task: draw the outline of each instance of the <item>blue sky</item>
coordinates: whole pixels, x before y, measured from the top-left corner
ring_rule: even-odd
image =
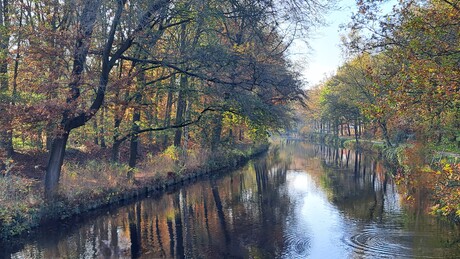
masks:
[[[341,49],[341,36],[347,34],[347,29],[340,29],[340,25],[347,25],[350,23],[352,14],[357,12],[356,0],[338,0],[338,10],[332,11],[326,15],[327,25],[318,29],[313,33],[311,38],[307,39],[310,45],[310,49],[300,40],[296,41],[290,50],[291,53],[290,58],[296,64],[301,66],[302,75],[306,82],[307,88],[311,88],[319,83],[328,76],[333,75],[338,67],[345,61]],[[382,13],[387,13],[391,12],[393,6],[397,4],[397,0],[387,0],[381,7]]]
[[[311,47],[309,50],[304,43],[299,40],[295,42],[291,49],[291,59],[296,63],[301,66],[302,74],[304,78],[308,83],[307,87],[311,87],[317,84],[328,75],[333,74],[338,66],[342,64],[344,59],[343,59],[340,46],[341,42],[340,37],[347,32],[339,28],[341,24],[347,24],[350,22],[353,11],[356,10],[355,0],[343,0],[339,2],[340,10],[333,11],[326,15],[328,25],[317,29],[315,33],[312,34],[312,38],[307,39]]]

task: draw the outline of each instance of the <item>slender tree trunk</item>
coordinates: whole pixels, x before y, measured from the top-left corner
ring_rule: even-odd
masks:
[[[116,140],[115,140],[112,145],[111,154],[111,160],[116,163],[120,162],[119,161],[119,153],[121,142],[122,141]]]
[[[357,147],[359,144],[359,132],[358,127],[359,129],[359,120],[357,119],[355,119],[355,128],[354,133]]]
[[[119,140],[120,134],[120,127],[125,110],[125,106],[120,104],[118,104],[115,109],[114,120],[114,132],[112,138],[113,145],[112,146],[112,153],[111,158],[113,162],[118,163],[119,161],[119,152],[120,146],[122,142]],[[118,78],[121,79],[123,72],[123,62],[121,59],[118,72]],[[120,89],[116,87],[115,96],[115,100],[119,101],[120,93]],[[127,89],[124,96],[124,100],[127,101],[129,97],[129,92]]]
[[[188,121],[190,120],[191,116],[192,102],[189,97],[189,99],[187,102],[187,104],[185,114],[185,120]],[[184,150],[187,149],[189,138],[189,126],[187,126],[183,128],[184,140]],[[186,154],[186,153],[187,152],[183,153]]]
[[[133,119],[132,130],[133,136],[131,137],[130,144],[130,148],[129,165],[130,169],[134,169],[136,166],[139,144],[139,138],[137,133],[139,130],[138,122],[140,121],[140,113],[139,109],[134,110]],[[128,174],[128,180],[132,180],[133,175],[132,174],[132,170],[130,170],[131,174]]]
[[[170,87],[168,90],[168,91],[166,106],[165,112],[164,125],[162,126],[166,127],[170,126],[171,115],[173,99],[173,87],[174,89],[176,82],[175,84],[176,77],[174,73],[171,77],[170,82]],[[162,145],[165,150],[168,146],[168,135],[166,131],[163,138],[163,140]]]
[[[149,121],[149,125],[155,125],[156,128],[159,124],[158,123],[158,114],[157,109],[160,98],[160,90],[156,90],[154,100],[151,105],[151,109],[145,111],[144,114],[148,120]],[[158,144],[159,140],[158,135],[155,139],[155,135],[153,131],[149,131],[151,132],[148,132],[148,141],[149,139],[148,145],[153,147],[154,143]],[[159,85],[158,83],[158,87],[161,87],[160,83]]]
[[[188,86],[188,78],[185,74],[181,74],[180,81],[180,88],[178,96],[177,107],[176,120],[176,124],[181,124],[184,119],[184,115],[186,107],[186,100],[185,91]],[[186,44],[187,44],[186,39],[186,23],[181,24],[180,41],[180,54],[185,56]],[[178,128],[175,133],[174,146],[179,147],[181,144],[182,132],[182,128]]]
[[[175,123],[178,125],[182,123],[183,123],[183,118],[186,107],[186,101],[184,88],[187,83],[187,76],[183,75],[181,75],[181,90],[179,91],[177,103],[176,119]],[[181,145],[182,133],[182,128],[178,128],[175,132],[174,142],[174,146],[178,147]]]
[[[217,150],[221,140],[222,128],[222,114],[219,113],[218,115],[215,115],[214,120],[214,125],[211,142],[211,150]]]
[[[382,133],[387,146],[389,147],[393,147],[392,146],[389,135],[387,127],[386,121],[383,121],[379,120],[378,122],[382,130]]]
[[[105,124],[104,120],[105,114],[105,108],[104,106],[101,110],[101,113],[99,117],[100,118],[99,127],[99,136],[100,144],[101,148],[105,148],[107,147],[105,139]]]
[[[99,132],[97,119],[94,119],[93,121],[93,125],[94,139],[94,143],[95,145],[99,145],[99,139],[98,134]]]
[[[138,133],[140,129],[139,124],[141,116],[140,105],[141,105],[142,97],[141,90],[144,89],[145,83],[146,83],[145,78],[144,68],[140,67],[139,73],[137,77],[138,82],[137,83],[137,90],[135,94],[134,103],[135,101],[133,114],[131,131],[132,135],[130,143],[130,148],[129,167],[132,169],[136,167],[137,158],[138,154],[139,142],[139,138]],[[128,179],[131,180],[133,176],[132,174],[128,174]]]

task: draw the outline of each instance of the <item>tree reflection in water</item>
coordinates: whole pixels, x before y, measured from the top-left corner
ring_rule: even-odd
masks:
[[[376,256],[380,253],[387,256],[402,255],[438,254],[451,256],[460,254],[454,242],[458,236],[442,228],[425,218],[418,220],[416,224],[401,208],[398,194],[382,163],[366,154],[348,150],[308,144],[301,142],[283,142],[276,146],[263,158],[251,162],[243,168],[230,174],[212,177],[158,196],[143,199],[121,207],[90,214],[92,218],[71,222],[38,232],[27,240],[17,240],[17,246],[4,249],[0,254],[1,258],[114,258],[121,257],[144,258],[167,257],[184,258],[224,258],[228,257],[247,258],[314,257],[326,252],[331,256],[338,255],[356,257]],[[389,250],[378,247],[374,240],[382,240],[386,245],[397,244]],[[445,248],[446,244],[451,244],[451,248]]]

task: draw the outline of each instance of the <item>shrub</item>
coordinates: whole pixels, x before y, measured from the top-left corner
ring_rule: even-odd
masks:
[[[127,173],[129,170],[128,166],[104,161],[90,160],[84,163],[65,163],[63,167],[60,185],[60,194],[70,200],[77,199],[80,195],[84,194],[90,197],[102,193],[104,190],[124,188],[128,187],[127,178]]]
[[[13,235],[18,234],[31,227],[31,225],[38,224],[33,220],[36,220],[39,209],[43,204],[43,200],[39,192],[41,188],[36,185],[40,184],[36,181],[20,177],[11,175],[0,177],[0,233],[3,235]]]
[[[437,215],[450,217],[454,219],[458,222],[460,222],[460,163],[452,164],[442,161],[439,170],[433,170],[430,172],[433,179],[432,182],[433,197],[435,198],[435,205],[431,209],[431,213]]]

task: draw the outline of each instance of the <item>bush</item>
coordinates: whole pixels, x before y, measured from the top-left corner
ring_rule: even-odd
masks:
[[[434,176],[432,188],[433,192],[433,196],[435,199],[435,205],[431,209],[432,214],[449,217],[454,219],[455,221],[460,222],[460,164],[452,164],[442,161],[440,165],[440,170],[431,170],[431,175]]]
[[[83,193],[90,198],[103,192],[109,189],[117,189],[121,187],[128,187],[127,178],[127,173],[129,170],[129,166],[104,161],[94,160],[90,160],[84,163],[65,163],[63,167],[60,185],[60,194],[70,200],[78,199]]]
[[[0,177],[0,203],[0,233],[2,234],[2,238],[8,235],[15,235],[20,233],[27,229],[32,225],[37,224],[36,219],[41,206],[43,205],[43,199],[39,193],[38,182],[28,179],[11,175]]]

